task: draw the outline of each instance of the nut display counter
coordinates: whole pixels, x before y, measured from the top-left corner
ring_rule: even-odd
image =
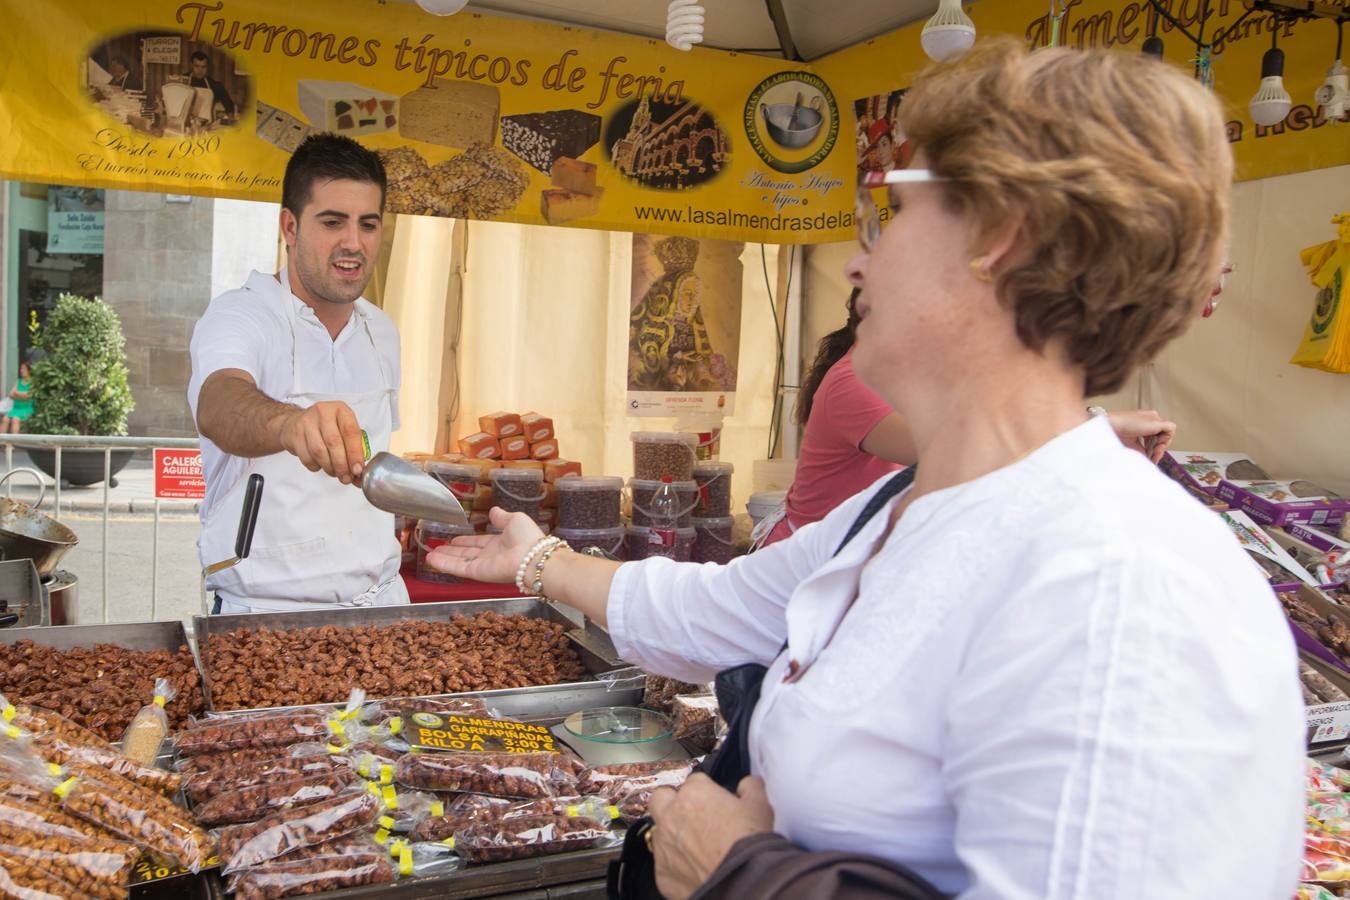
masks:
[[[0,630],[0,692],[16,705],[47,703],[112,741],[150,697],[150,682],[174,674],[184,689],[166,705],[179,739],[159,765],[173,772],[176,811],[164,812],[165,795],[139,794],[150,817],[185,822],[163,847],[179,847],[188,829],[208,829],[220,855],[195,873],[144,853],[109,892],[106,872],[99,893],[72,888],[69,895],[195,898],[283,896],[292,873],[306,873],[305,893],[328,897],[603,897],[606,864],[617,855],[623,824],[641,814],[652,788],[678,784],[692,768],[689,749],[673,739],[660,714],[625,715],[642,703],[647,676],[621,663],[605,631],[533,598],[195,619],[193,646],[180,622]],[[35,802],[57,821],[67,812],[41,779],[6,777],[0,752],[0,803]],[[72,841],[106,840],[141,849],[155,845],[116,815],[96,810],[78,824],[103,836],[67,835]],[[0,867],[42,878],[18,865],[12,828],[0,815]],[[631,757],[595,721],[612,715],[634,731]],[[366,689],[365,703],[342,706],[352,686]],[[338,808],[353,815],[327,836],[321,829],[338,821]],[[312,870],[326,866],[360,869],[357,875]],[[84,773],[85,782],[101,787],[104,773]],[[345,857],[323,855],[346,845]]]

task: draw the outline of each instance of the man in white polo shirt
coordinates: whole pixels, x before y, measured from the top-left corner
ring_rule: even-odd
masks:
[[[249,558],[208,578],[206,587],[217,595],[214,612],[229,614],[407,603],[409,598],[399,575],[400,552],[391,517],[368,504],[357,486],[365,458],[361,432],[368,436],[371,452],[388,449],[391,432],[398,427],[400,340],[392,320],[362,297],[380,248],[386,177],[379,156],[349,138],[327,133],[311,136],[294,153],[284,176],[280,224],[289,263],[277,275],[253,272],[243,287],[215,297],[192,333],[189,401],[200,433],[207,493],[201,508],[199,551],[203,566],[232,557],[245,486],[251,473],[262,473],[266,482]]]

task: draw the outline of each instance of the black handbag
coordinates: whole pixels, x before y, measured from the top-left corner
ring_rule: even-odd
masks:
[[[758,663],[748,663],[718,672],[713,685],[720,711],[728,730],[721,744],[696,768],[725,789],[735,792],[740,781],[750,773],[751,765],[748,731],[768,667]],[[645,816],[629,828],[619,858],[608,865],[607,889],[609,900],[662,900],[655,883],[654,859],[648,843],[652,820]],[[866,504],[835,551],[836,556],[888,502],[913,483],[917,467],[912,466],[895,474]],[[785,641],[780,654],[788,647]]]

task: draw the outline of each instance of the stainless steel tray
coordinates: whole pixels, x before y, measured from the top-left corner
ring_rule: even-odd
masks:
[[[576,710],[595,706],[636,705],[642,700],[642,678],[635,678],[611,684],[595,679],[625,667],[606,632],[588,620],[581,626],[552,606],[536,598],[505,599],[309,611],[221,616],[195,616],[193,622],[208,711],[225,713],[245,710],[217,711],[213,705],[205,649],[212,633],[223,633],[242,628],[251,630],[266,629],[281,631],[332,624],[341,627],[372,624],[385,625],[411,620],[439,621],[491,611],[506,615],[544,619],[564,625],[587,673],[587,680],[553,685],[474,692],[450,696],[479,696],[502,714],[523,718],[560,717]]]
[[[165,650],[175,651],[182,645],[192,646],[181,621],[167,621],[89,625],[78,625],[0,629],[0,641],[11,645],[23,639],[30,639],[33,643],[65,651],[77,647],[92,648],[99,643],[108,643],[132,650]]]
[[[380,898],[384,900],[430,900],[434,898],[527,897],[532,898],[605,896],[602,885],[609,861],[618,857],[619,847],[579,851],[538,858],[467,867],[447,876],[412,880],[390,885],[377,885],[346,889],[313,895],[327,900],[354,900],[358,898]],[[557,890],[564,885],[599,888],[599,893]]]

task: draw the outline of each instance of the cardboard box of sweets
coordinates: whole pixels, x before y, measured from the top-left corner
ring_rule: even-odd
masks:
[[[1204,452],[1168,451],[1158,465],[1175,480],[1207,494],[1216,494],[1220,480],[1227,479],[1264,479],[1270,477],[1266,472],[1248,458],[1246,454],[1227,452]]]
[[[1222,479],[1216,494],[1260,522],[1280,526],[1287,524],[1333,525],[1341,523],[1350,509],[1350,500],[1339,497],[1308,481],[1234,480]]]
[[[1241,544],[1261,567],[1272,587],[1278,590],[1296,588],[1301,584],[1316,586],[1317,582],[1314,576],[1288,552],[1271,538],[1252,517],[1239,510],[1220,512],[1219,513]]]

